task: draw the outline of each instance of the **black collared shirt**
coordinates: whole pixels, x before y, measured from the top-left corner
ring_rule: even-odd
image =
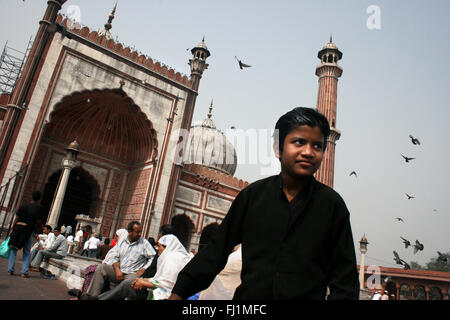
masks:
[[[355,252],[349,218],[349,213],[343,200],[337,192],[311,178],[311,182],[301,193],[294,203],[289,203],[284,193],[280,192],[281,174],[255,182],[239,193],[222,223],[217,236],[214,241],[196,255],[179,274],[176,284],[172,292],[186,298],[208,287],[218,273],[222,270],[233,247],[242,242],[242,260],[241,284],[235,291],[234,299],[325,299],[327,286],[331,289],[328,299],[359,299],[359,286]]]

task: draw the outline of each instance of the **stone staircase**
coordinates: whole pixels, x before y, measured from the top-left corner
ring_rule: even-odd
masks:
[[[85,268],[91,265],[96,264],[101,264],[102,260],[84,257],[70,254],[62,259],[57,259],[51,258],[46,262],[41,262],[41,267],[50,272],[58,279],[66,282],[68,289],[81,289],[84,281],[85,276],[84,272]]]

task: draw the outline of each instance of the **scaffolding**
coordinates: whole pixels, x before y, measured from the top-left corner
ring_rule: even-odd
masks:
[[[12,93],[29,52],[31,48],[32,42],[31,38],[30,39],[26,51],[24,52],[19,51],[8,46],[8,41],[5,45],[2,54],[0,58],[0,94],[4,93],[8,94]]]

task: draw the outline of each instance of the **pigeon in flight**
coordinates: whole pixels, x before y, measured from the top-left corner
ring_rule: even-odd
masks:
[[[394,218],[399,221],[404,222],[404,220],[402,218],[398,217]]]
[[[404,270],[406,270],[410,269],[410,267],[405,261],[401,259],[396,251],[393,251],[394,255],[394,262],[395,260],[396,264],[399,264],[404,266]]]
[[[411,135],[408,136],[410,137],[413,144],[416,145],[420,145],[420,141],[416,138],[415,138]]]
[[[235,57],[239,64],[240,69],[244,69],[242,68],[247,67],[245,68],[250,67],[252,66],[245,64],[235,56]]]
[[[415,198],[414,196],[410,196],[409,194],[405,193],[408,198],[408,200]]]
[[[405,243],[405,248],[409,248],[407,247],[412,245],[411,244],[410,241],[400,236],[400,237],[403,241],[404,245]]]
[[[424,245],[422,244],[417,240],[415,242],[414,249],[414,253],[415,255],[418,251],[422,251],[424,249]]]
[[[438,259],[436,260],[443,262],[443,263],[447,263],[447,257],[444,256],[441,252],[437,251],[438,255]]]
[[[402,153],[401,155],[407,163],[411,160],[412,160],[416,158],[411,158],[403,155]]]
[[[348,175],[350,176],[355,175],[353,176],[357,177],[357,173],[354,171],[353,171]]]
[[[394,256],[394,260],[396,263],[397,264],[402,264],[402,260],[403,262],[402,258],[401,260],[397,252],[394,250],[393,252]]]

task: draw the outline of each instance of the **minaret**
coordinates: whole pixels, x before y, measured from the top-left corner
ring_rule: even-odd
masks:
[[[105,29],[99,32],[98,35],[99,37],[103,36],[107,39],[105,40],[109,40],[113,39],[113,38],[109,30],[112,28],[112,22],[115,17],[115,13],[117,8],[117,3],[116,3],[113,9],[113,10],[109,16],[109,18],[106,24],[104,25]]]
[[[335,150],[336,141],[340,139],[340,131],[336,129],[337,94],[338,78],[342,75],[343,69],[338,65],[338,61],[342,59],[342,53],[332,41],[331,35],[330,40],[318,53],[318,57],[321,61],[320,65],[316,68],[316,74],[319,78],[319,83],[317,105],[317,110],[321,113],[326,116],[330,124],[331,130],[323,160],[321,166],[315,175],[317,180],[333,188],[334,178],[334,172]]]
[[[25,63],[11,96],[0,132],[0,175],[2,178],[7,166],[8,154],[14,146],[16,135],[20,127],[20,119],[24,117],[33,89],[32,83],[42,59],[45,54],[45,49],[55,33],[51,31],[56,21],[57,15],[62,6],[67,0],[53,0],[47,2],[47,8],[43,17],[39,23],[40,25]]]
[[[205,37],[203,37],[202,41],[195,47],[190,50],[193,56],[189,61],[189,65],[191,69],[191,79],[193,82],[192,86],[193,90],[198,91],[199,83],[203,73],[209,66],[206,62],[206,59],[211,55],[205,43]]]
[[[180,130],[181,129],[189,130],[191,126],[196,99],[198,94],[198,90],[203,73],[209,66],[206,62],[206,59],[211,55],[205,43],[205,36],[198,45],[191,49],[192,57],[189,61],[188,65],[190,66],[191,72],[190,78],[192,91],[188,95],[186,99],[185,110],[181,122]],[[176,192],[183,167],[182,164],[175,165],[171,175],[166,199],[163,211],[161,224],[169,223],[172,216]],[[187,139],[178,144],[176,154],[183,158],[183,153],[185,150]]]
[[[363,290],[364,288],[364,283],[365,277],[364,279],[365,265],[365,255],[367,251],[367,245],[369,244],[364,234],[362,238],[360,241],[360,247],[361,257],[359,274],[360,290]]]

